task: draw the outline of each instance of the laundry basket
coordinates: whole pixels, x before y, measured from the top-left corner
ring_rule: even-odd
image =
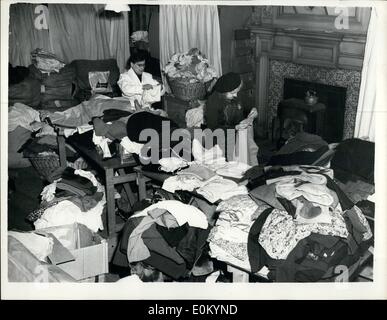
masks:
[[[49,180],[50,175],[56,170],[60,167],[60,162],[59,155],[58,155],[54,153],[50,153],[48,154],[37,154],[34,156],[30,156],[29,159],[33,167],[36,169],[40,176],[46,180]]]
[[[168,78],[168,82],[172,92],[175,97],[184,101],[189,101],[199,99],[203,99],[207,93],[207,89],[209,86],[210,82],[205,83],[199,82],[195,82],[191,83],[187,77],[187,79],[179,78]]]

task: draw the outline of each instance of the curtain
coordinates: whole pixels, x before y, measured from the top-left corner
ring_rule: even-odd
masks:
[[[377,56],[378,52],[377,47],[377,32],[381,30],[378,26],[378,18],[376,8],[372,8],[371,15],[367,35],[367,39],[363,64],[362,74],[356,120],[354,137],[372,141],[375,142],[375,123],[376,91],[378,71],[377,60]]]
[[[128,12],[123,12],[119,14],[112,15],[105,12],[105,14],[100,14],[99,19],[104,23],[105,27],[105,31],[108,39],[110,56],[116,58],[118,66],[121,72],[124,72],[125,70],[126,63],[130,56],[130,45],[129,40],[130,36],[129,23],[129,19]],[[105,6],[104,4],[94,4],[94,6],[98,12],[101,12]]]
[[[187,51],[192,48],[199,48],[202,53],[208,58],[210,63],[215,69],[220,76],[222,74],[221,65],[220,30],[218,11],[217,6],[187,5],[161,5],[159,17],[160,43],[160,56],[161,66],[164,67],[174,53]]]
[[[124,71],[126,62],[130,55],[129,42],[129,25],[127,12],[112,16],[103,13],[104,5],[82,4],[51,4],[47,6],[39,4],[24,4],[18,3],[10,6],[9,62],[15,65],[27,66],[31,63],[30,52],[36,48],[42,48],[55,54],[67,63],[77,59],[102,59],[115,58],[121,71]]]
[[[41,48],[51,52],[47,22],[48,20],[47,7],[35,4],[20,3],[10,5],[9,46],[9,62],[14,66],[27,66],[31,64],[31,59],[30,52],[37,48]]]
[[[49,24],[50,36],[54,52],[58,57],[63,59],[66,63],[70,63],[73,59],[90,59],[94,60],[110,58],[110,53],[107,33],[105,25],[99,18],[98,12],[92,4],[49,4],[50,20]]]

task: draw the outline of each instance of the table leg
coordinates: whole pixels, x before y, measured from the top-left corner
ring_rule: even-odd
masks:
[[[146,178],[143,174],[139,173],[137,175],[137,181],[139,193],[139,199],[140,201],[146,198]]]
[[[229,265],[227,265],[227,271],[231,273],[232,273],[233,283],[236,282],[248,283],[249,281],[249,275],[248,273],[238,269]]]
[[[59,152],[60,164],[61,168],[65,168],[67,166],[66,153],[65,137],[62,135],[58,135],[57,138]]]
[[[107,207],[106,213],[107,231],[109,236],[113,235],[115,231],[115,209],[114,188],[113,177],[114,174],[113,169],[105,169],[105,177],[106,199],[106,209]]]
[[[135,197],[133,193],[129,183],[124,183],[123,186],[128,197],[131,207],[133,206],[136,201]],[[119,174],[123,176],[125,175],[125,170],[123,169],[118,169]]]

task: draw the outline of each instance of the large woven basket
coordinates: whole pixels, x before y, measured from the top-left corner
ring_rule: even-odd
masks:
[[[178,78],[168,78],[168,82],[172,92],[174,96],[184,101],[189,101],[197,99],[203,99],[205,96],[210,82],[206,83],[198,82],[190,83],[189,81]]]
[[[60,162],[58,154],[40,155],[38,154],[35,156],[28,157],[33,166],[37,171],[41,177],[47,180],[49,180],[49,176],[57,169],[60,167]]]

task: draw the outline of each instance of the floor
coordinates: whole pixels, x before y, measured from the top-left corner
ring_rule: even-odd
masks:
[[[45,185],[33,167],[9,170],[8,211],[8,229],[27,231],[33,230],[33,225],[25,220],[26,215],[39,206],[39,195]],[[259,147],[258,160],[260,165],[267,162],[275,151],[275,145],[266,139],[265,141],[256,141]],[[100,281],[109,282],[116,282],[120,277],[124,277],[130,274],[129,270],[110,265],[110,273],[101,277]],[[361,276],[355,280],[361,282],[368,281],[373,278],[372,269],[372,260],[364,269]],[[117,246],[118,236],[109,239],[109,257],[112,257]],[[230,282],[229,275],[223,274],[220,278],[219,282]],[[191,279],[192,281],[203,282],[206,278],[200,277],[196,279]],[[124,220],[117,214],[117,223],[124,223]],[[101,235],[106,237],[103,231]]]
[[[32,224],[31,224],[24,219],[30,212],[38,208],[40,203],[40,193],[44,186],[44,184],[37,172],[33,167],[26,167],[28,168],[14,169],[9,170],[8,195],[8,228],[24,231],[29,231],[34,229]]]

